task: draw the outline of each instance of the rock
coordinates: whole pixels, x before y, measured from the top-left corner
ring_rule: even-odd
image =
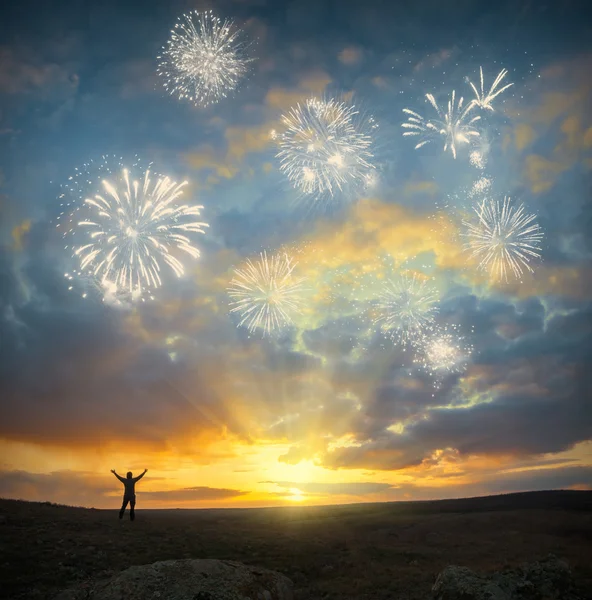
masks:
[[[432,593],[435,600],[510,600],[510,597],[505,594],[500,588],[483,578],[478,576],[472,571],[466,567],[452,566],[448,566],[439,574],[432,589]]]
[[[130,567],[107,580],[87,582],[84,586],[79,585],[63,591],[54,600],[82,600],[88,598],[95,600],[144,600],[154,598],[161,600],[293,600],[293,585],[290,579],[280,573],[231,561],[208,559],[184,559],[158,562],[148,565]]]
[[[466,567],[448,566],[439,575],[432,589],[434,600],[580,600],[573,594],[573,580],[568,565],[550,554],[545,560],[519,566],[515,569],[509,569],[495,573],[488,577],[479,576]]]

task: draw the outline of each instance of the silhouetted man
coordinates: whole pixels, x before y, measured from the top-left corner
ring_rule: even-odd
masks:
[[[134,511],[136,502],[135,489],[135,483],[141,479],[146,474],[147,470],[146,468],[143,473],[137,477],[133,478],[132,476],[132,472],[127,472],[127,479],[120,476],[113,470],[110,471],[124,484],[124,494],[122,506],[119,515],[119,519],[123,518],[128,502],[130,503],[130,520],[133,521],[135,517],[135,513]]]

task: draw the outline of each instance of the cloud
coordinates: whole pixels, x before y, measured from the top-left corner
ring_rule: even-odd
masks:
[[[361,60],[363,55],[363,51],[359,48],[354,46],[350,46],[345,48],[341,50],[338,56],[339,61],[344,64],[350,66],[358,64]]]
[[[26,219],[21,223],[13,228],[12,232],[13,244],[13,250],[18,251],[22,250],[25,236],[30,231],[31,227],[31,219]]]
[[[279,113],[310,97],[322,94],[331,80],[324,72],[312,72],[303,77],[296,88],[271,88],[266,94],[264,102],[267,118],[263,123],[251,126],[243,126],[235,125],[226,127],[224,134],[226,148],[222,151],[217,151],[211,146],[203,146],[185,155],[185,161],[196,170],[213,171],[217,177],[230,180],[240,174],[247,172],[243,166],[245,159],[248,155],[267,151],[273,143],[272,131],[282,127],[279,117]],[[218,178],[212,178],[210,184],[218,183]]]
[[[33,501],[46,501],[75,506],[91,506],[99,508],[112,508],[119,504],[119,497],[123,489],[120,483],[111,475],[100,476],[95,473],[74,471],[56,471],[43,474],[18,470],[6,471],[0,471],[0,497],[22,499]],[[222,500],[244,496],[250,492],[238,490],[203,486],[160,491],[146,491],[154,482],[154,476],[150,480],[145,479],[137,484],[136,493],[140,506],[163,507],[191,502],[195,503]]]
[[[509,107],[508,112],[516,121],[511,136],[517,151],[522,152],[527,149],[537,149],[524,156],[524,176],[529,183],[533,193],[540,194],[547,192],[557,183],[561,175],[580,164],[586,164],[590,157],[590,145],[587,132],[592,126],[592,114],[589,109],[592,92],[592,85],[582,74],[588,71],[592,62],[592,54],[550,66],[542,72],[532,97],[528,98],[529,105],[527,110],[519,106]]]
[[[177,503],[201,501],[216,500],[222,500],[230,498],[234,498],[248,494],[249,492],[233,489],[203,487],[195,487],[161,491],[141,491],[141,499],[151,501],[161,501],[167,503]]]
[[[263,484],[273,484],[286,489],[297,489],[307,494],[323,496],[330,495],[357,496],[371,495],[389,490],[392,486],[388,483],[370,482],[350,482],[336,483],[314,482],[298,482],[276,481],[264,481]]]
[[[21,94],[41,89],[60,86],[71,87],[76,87],[78,83],[78,78],[76,74],[70,72],[62,66],[54,63],[45,62],[38,57],[32,57],[30,53],[17,48],[4,46],[0,48],[0,93],[11,95]]]
[[[108,477],[98,477],[94,474],[83,472],[61,471],[46,474],[34,473],[18,470],[12,471],[0,471],[0,497],[20,499],[26,499],[32,501],[49,501],[57,503],[79,506],[95,506],[95,502],[103,503],[113,491],[113,486]]]

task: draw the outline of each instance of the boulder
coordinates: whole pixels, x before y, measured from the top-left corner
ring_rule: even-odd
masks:
[[[479,576],[466,567],[448,566],[439,574],[432,590],[433,600],[580,600],[574,593],[573,579],[568,565],[550,554],[545,560],[522,565],[517,568],[509,569],[486,576]]]
[[[293,585],[290,579],[280,573],[231,561],[208,559],[185,559],[158,562],[148,565],[130,567],[107,580],[93,581],[62,591],[54,600],[150,600],[154,599],[163,600],[293,600]]]

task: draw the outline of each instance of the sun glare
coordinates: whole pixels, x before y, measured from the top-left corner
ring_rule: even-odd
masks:
[[[304,500],[304,496],[300,490],[296,488],[290,488],[290,494],[288,497],[288,499],[295,502],[299,502]]]

